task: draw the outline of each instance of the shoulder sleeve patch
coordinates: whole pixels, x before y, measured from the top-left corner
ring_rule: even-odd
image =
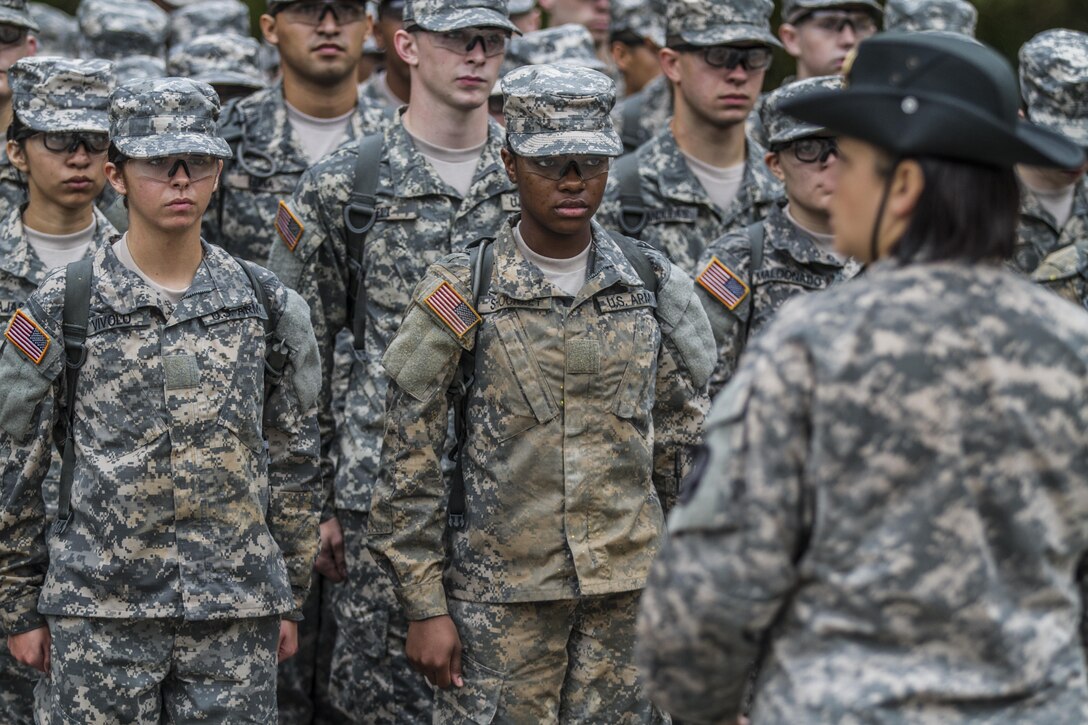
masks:
[[[275,221],[275,225],[277,232],[287,248],[293,253],[299,242],[304,231],[304,227],[297,217],[293,213],[282,199],[279,203]]]
[[[51,339],[43,329],[21,309],[16,311],[9,323],[4,336],[11,344],[25,354],[33,362],[37,365],[42,362],[51,343]]]
[[[712,259],[698,276],[696,281],[714,297],[730,310],[734,310],[744,299],[749,293],[749,287],[734,273],[716,257],[712,257]]]
[[[424,302],[439,319],[451,329],[458,338],[462,338],[482,320],[475,310],[448,282],[443,281],[436,289],[424,298]]]

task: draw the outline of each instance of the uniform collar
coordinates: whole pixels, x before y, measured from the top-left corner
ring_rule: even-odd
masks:
[[[1019,181],[1021,191],[1020,216],[1037,219],[1047,224],[1056,234],[1060,234],[1061,229],[1057,227],[1056,220],[1042,205],[1035,193],[1023,182]],[[1088,187],[1083,176],[1075,185],[1073,195],[1073,205],[1071,211],[1070,219],[1088,217]]]
[[[25,238],[21,216],[26,204],[12,211],[0,224],[0,270],[18,278],[37,284],[42,282],[49,271]],[[97,207],[91,207],[96,229],[87,253],[92,255],[109,241],[116,233],[115,229]]]
[[[781,251],[800,264],[818,264],[838,268],[845,267],[844,263],[826,250],[809,234],[789,220],[785,212],[784,203],[772,205],[765,222],[766,238],[769,245]]]

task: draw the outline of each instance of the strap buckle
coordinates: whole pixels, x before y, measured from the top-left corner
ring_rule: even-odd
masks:
[[[373,195],[352,200],[344,209],[343,215],[345,226],[350,233],[359,235],[366,234],[373,226],[376,220],[376,201]],[[352,217],[353,213],[357,213],[361,215],[365,215],[365,221],[361,226],[356,226]]]
[[[621,209],[619,220],[619,225],[622,232],[626,235],[634,237],[643,230],[647,222],[647,210],[640,196],[620,195]],[[635,222],[628,222],[629,218],[633,218]]]

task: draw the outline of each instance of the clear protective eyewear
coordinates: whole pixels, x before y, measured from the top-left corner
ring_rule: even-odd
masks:
[[[878,31],[876,19],[869,13],[828,10],[816,10],[800,18],[796,23],[806,22],[827,35],[840,35],[848,25],[856,36],[864,38],[874,35]]]
[[[595,178],[607,172],[610,166],[610,158],[606,156],[592,155],[561,155],[563,156],[531,157],[523,157],[526,162],[526,169],[531,173],[556,181],[562,180],[572,168],[583,181]]]
[[[480,43],[485,57],[491,57],[499,55],[505,52],[510,35],[506,31],[494,30],[483,31],[471,27],[470,29],[430,33],[432,43],[437,47],[453,52],[465,55],[469,54]]]
[[[326,13],[331,12],[337,25],[344,25],[361,22],[367,14],[365,2],[297,2],[283,5],[276,12],[290,22],[311,26],[318,26],[322,23]]]
[[[680,51],[701,53],[705,62],[711,67],[720,68],[735,69],[738,65],[743,67],[746,71],[759,71],[769,68],[773,59],[773,51],[769,48],[764,46],[742,47],[723,45],[704,47],[684,45],[673,48]]]
[[[828,137],[811,137],[794,141],[787,146],[792,149],[795,158],[801,163],[826,163],[832,154],[838,156],[837,139]]]
[[[28,34],[28,29],[8,24],[0,24],[0,45],[13,45],[22,42]]]
[[[80,145],[84,147],[88,154],[95,155],[107,152],[110,145],[110,139],[108,133],[80,132],[44,132],[40,134],[44,146],[49,152],[70,154],[75,153]]]
[[[168,183],[172,181],[180,169],[184,169],[190,183],[196,183],[215,176],[218,170],[218,158],[208,155],[178,155],[180,156],[159,157],[144,159],[129,159],[126,163],[136,174],[146,179],[164,183]]]

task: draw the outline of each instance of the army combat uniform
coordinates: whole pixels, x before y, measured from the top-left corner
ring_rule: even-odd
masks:
[[[673,113],[673,102],[671,84],[666,75],[662,74],[648,82],[644,88],[619,102],[612,114],[615,125],[623,141],[625,152],[630,153],[656,136],[667,124]]]
[[[978,17],[978,10],[974,5],[966,0],[886,0],[884,8],[884,30],[903,32],[939,31],[959,33],[974,38]]]

